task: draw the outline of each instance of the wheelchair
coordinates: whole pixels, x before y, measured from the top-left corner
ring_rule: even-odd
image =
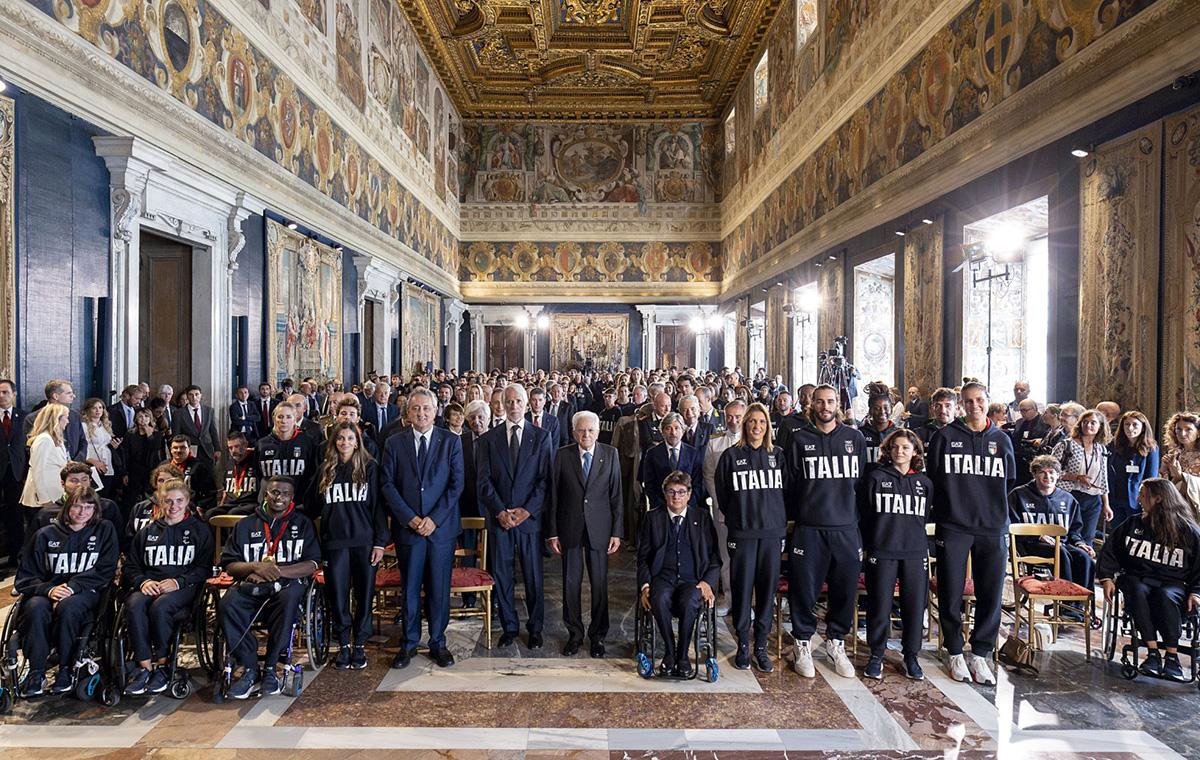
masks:
[[[658,674],[655,664],[660,650],[665,652],[665,647],[659,646],[657,629],[652,614],[635,601],[635,656],[638,674],[645,679],[660,677],[681,680],[694,680],[699,677],[701,665],[704,665],[705,681],[715,683],[719,677],[719,669],[717,661],[717,617],[714,605],[702,604],[701,613],[697,617],[692,636],[692,675],[685,679],[672,675]]]
[[[288,643],[280,659],[284,666],[283,693],[293,697],[300,696],[304,687],[304,666],[295,655],[298,647],[304,650],[309,668],[315,673],[320,671],[329,660],[331,623],[325,597],[323,571],[318,571],[305,582],[306,589],[300,604],[299,614],[290,634]],[[228,592],[236,583],[232,576],[223,572],[209,579],[198,595],[195,617],[198,660],[214,685],[214,701],[221,704],[232,681],[234,667],[220,621],[218,604],[223,594]],[[256,636],[263,632],[261,621],[256,619],[246,635]]]
[[[195,595],[191,607],[182,611],[174,620],[174,632],[166,654],[167,665],[170,675],[167,692],[175,699],[182,700],[190,696],[193,690],[188,670],[179,665],[179,651],[184,635],[192,635],[196,642],[197,658],[202,661],[200,641],[208,632],[204,627],[208,619],[203,613],[204,593],[201,589]],[[123,598],[117,607],[107,651],[110,672],[121,675],[118,684],[122,694],[136,664],[130,661],[132,646],[126,618],[127,609]],[[143,696],[154,696],[149,691]]]
[[[1140,650],[1145,646],[1138,633],[1131,617],[1124,609],[1123,593],[1118,586],[1114,593],[1113,599],[1104,603],[1102,626],[1105,658],[1110,662],[1115,659],[1120,637],[1127,637],[1130,641],[1120,647],[1120,671],[1123,678],[1133,681],[1140,675],[1155,677],[1140,671],[1139,658]],[[1183,613],[1181,638],[1178,651],[1189,658],[1189,669],[1184,673],[1189,677],[1183,682],[1200,686],[1200,611],[1188,612]],[[1178,683],[1173,679],[1162,679]]]
[[[97,700],[108,708],[119,703],[121,696],[118,679],[104,656],[105,644],[110,636],[114,615],[114,588],[110,586],[102,592],[96,614],[83,629],[80,638],[82,645],[78,659],[74,664],[74,686],[72,692],[79,701]],[[23,696],[21,686],[31,668],[19,641],[19,622],[25,599],[22,595],[10,608],[0,636],[0,714],[9,714],[17,698]],[[47,665],[61,667],[59,652],[51,648]]]

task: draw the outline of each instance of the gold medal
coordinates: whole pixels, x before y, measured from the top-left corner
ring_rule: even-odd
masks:
[[[269,564],[275,564],[275,558],[272,554],[268,554],[263,555],[262,562]]]

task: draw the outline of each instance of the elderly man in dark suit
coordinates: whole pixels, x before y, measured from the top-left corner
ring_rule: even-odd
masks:
[[[577,443],[558,449],[551,471],[550,505],[548,511],[548,541],[551,549],[562,556],[564,622],[568,632],[568,640],[563,650],[564,657],[578,653],[584,633],[581,604],[582,576],[585,563],[591,590],[591,615],[587,631],[591,657],[605,657],[605,640],[609,627],[608,592],[608,557],[619,550],[623,533],[622,493],[619,461],[615,447],[599,443],[599,417],[591,411],[576,412],[573,421],[573,435]]]
[[[683,441],[694,448],[699,452],[703,453],[715,429],[715,425],[701,415],[699,400],[693,395],[688,395],[681,398],[679,402],[679,412],[684,424],[684,430]]]
[[[703,482],[703,458],[700,452],[682,441],[684,426],[682,418],[678,413],[670,412],[661,420],[662,442],[652,447],[645,453],[642,463],[639,478],[652,508],[664,507],[665,503],[662,493],[662,482],[671,471],[679,470],[688,474],[692,482],[691,502],[694,507],[704,503],[705,493]]]
[[[0,578],[17,568],[18,555],[23,542],[23,508],[19,502],[28,466],[28,461],[24,428],[25,412],[16,407],[16,390],[14,381],[0,377],[0,509],[7,538],[8,559],[6,568],[0,570]]]
[[[198,385],[188,385],[183,392],[184,404],[177,409],[173,417],[173,434],[187,436],[190,444],[197,447],[201,457],[210,462],[218,461],[223,450],[223,439],[217,432],[213,407],[202,404],[202,392]]]
[[[480,508],[487,513],[493,561],[492,572],[503,631],[499,644],[502,648],[516,641],[519,625],[514,594],[515,563],[519,554],[523,576],[530,649],[537,649],[543,645],[542,631],[544,622],[542,528],[553,446],[547,430],[535,427],[524,418],[528,397],[524,387],[515,384],[506,386],[503,392],[505,420],[479,439],[476,462]]]
[[[638,543],[637,576],[642,608],[651,613],[665,645],[665,654],[660,671],[665,675],[689,677],[695,672],[688,653],[695,622],[703,604],[712,605],[721,567],[721,563],[715,527],[708,510],[691,505],[692,491],[690,478],[686,473],[675,471],[667,476],[659,492],[664,494],[665,506],[650,511],[643,520]],[[672,633],[672,617],[679,617],[678,639]]]
[[[455,662],[445,643],[445,630],[449,620],[451,579],[454,553],[460,529],[459,500],[463,488],[464,472],[462,446],[458,436],[434,425],[437,401],[433,393],[425,389],[419,389],[412,394],[409,407],[409,425],[387,440],[381,468],[380,488],[392,517],[392,529],[397,558],[405,584],[405,627],[400,649],[391,666],[401,668],[408,665],[420,639],[420,616],[423,589],[428,612],[429,654],[439,667],[448,667]]]

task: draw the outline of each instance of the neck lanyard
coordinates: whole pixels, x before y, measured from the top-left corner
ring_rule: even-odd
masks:
[[[264,514],[263,520],[264,532],[264,541],[265,549],[262,561],[273,562],[276,549],[287,529],[289,522],[286,518],[290,516],[294,509],[294,503],[289,505],[286,511],[277,518],[272,519],[269,525]],[[279,518],[285,518],[279,532],[272,540],[270,527]]]
[[[1095,452],[1096,446],[1094,440],[1090,447],[1092,454],[1090,458],[1088,450],[1083,450],[1084,474],[1088,475],[1090,482],[1091,478],[1091,467],[1099,455]]]
[[[232,475],[233,481],[233,493],[238,494],[242,493],[242,484],[249,467],[248,463],[242,464],[240,475],[238,472],[238,465],[235,463],[233,467],[233,471]]]

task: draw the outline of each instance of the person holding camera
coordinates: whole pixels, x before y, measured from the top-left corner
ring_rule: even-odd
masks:
[[[288,643],[306,588],[304,581],[318,569],[321,558],[314,524],[295,505],[295,483],[290,477],[275,475],[263,480],[263,504],[236,524],[220,557],[223,569],[238,582],[219,602],[220,621],[234,666],[244,668],[242,675],[231,684],[227,695],[235,699],[246,699],[258,690],[263,695],[279,694],[282,688],[275,668]],[[256,620],[262,621],[269,630],[263,672],[258,669],[258,642],[250,629]]]

